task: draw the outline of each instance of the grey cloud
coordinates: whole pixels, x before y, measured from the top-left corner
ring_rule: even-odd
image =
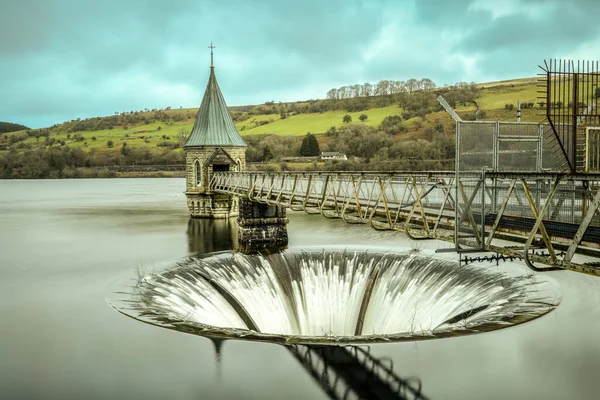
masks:
[[[50,41],[48,34],[54,24],[54,20],[55,14],[50,3],[42,0],[25,0],[21,1],[11,1],[3,2],[0,14],[0,55],[14,53],[18,54],[23,53],[42,50]]]
[[[533,50],[556,51],[571,49],[585,41],[598,38],[596,24],[584,22],[586,18],[583,10],[576,8],[565,2],[561,8],[550,9],[543,15],[538,18],[533,18],[519,14],[501,17],[489,22],[475,30],[458,47],[463,50],[487,52],[502,49]],[[587,11],[597,15],[600,10],[600,6],[594,6]]]
[[[451,1],[443,0],[414,0],[415,22],[429,25],[434,29],[443,29],[449,26],[454,28],[462,26],[463,29],[469,27],[462,24],[465,20],[478,24],[485,18],[490,16],[486,12],[469,11],[469,7],[473,2],[473,0],[455,0]]]
[[[216,44],[217,77],[230,105],[275,100],[303,100],[300,96],[321,97],[332,87],[367,81],[428,77],[440,84],[468,80],[502,79],[534,74],[538,63],[546,56],[559,56],[586,41],[596,39],[594,14],[583,7],[548,7],[543,18],[536,19],[522,13],[492,19],[492,12],[471,7],[474,1],[462,0],[455,2],[428,0],[386,1],[236,1],[174,1],[153,0],[86,2],[71,0],[10,0],[3,3],[0,15],[0,85],[6,95],[0,99],[0,119],[34,125],[44,121],[60,122],[72,118],[111,114],[115,111],[171,106],[198,107],[208,74],[209,56],[207,46],[213,40]],[[367,60],[361,56],[387,35],[399,35],[391,39],[397,45]],[[477,58],[476,68],[469,72],[459,63],[446,66],[447,60],[458,55]],[[399,23],[405,24],[395,33],[384,29]],[[458,37],[452,42],[442,41],[442,34]],[[171,87],[175,89],[161,92],[157,87]],[[556,29],[548,33],[548,23]],[[526,2],[531,6],[543,2]]]

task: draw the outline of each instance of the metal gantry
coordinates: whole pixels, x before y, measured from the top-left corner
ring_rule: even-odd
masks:
[[[231,172],[214,173],[210,188],[215,191],[331,218],[340,218],[347,222],[368,224],[375,229],[403,231],[413,240],[436,239],[454,243],[456,252],[490,251],[522,259],[534,270],[545,270],[559,268],[600,275],[600,219],[597,214],[600,203],[600,174],[574,174],[523,172],[461,172],[458,176],[454,171],[381,173],[375,172],[352,173],[342,172]]]
[[[600,126],[600,112],[598,108],[600,73],[598,61],[580,61],[550,59],[541,66],[543,78],[540,82],[540,98],[545,104],[548,129],[546,131],[548,139],[553,145],[554,155],[561,164],[572,173],[583,171],[585,166],[586,149],[585,136],[585,128],[590,126],[595,127]]]
[[[502,172],[513,171],[528,171],[532,172],[551,171],[563,172],[570,170],[563,165],[563,158],[557,154],[556,141],[553,137],[548,137],[551,127],[548,122],[521,122],[499,121],[464,121],[450,106],[442,96],[438,96],[438,101],[452,117],[455,122],[455,128],[456,136],[455,167],[458,172],[467,172],[480,171],[484,168]],[[591,142],[598,148],[600,143],[592,131]],[[593,169],[588,169],[584,172],[589,172]]]

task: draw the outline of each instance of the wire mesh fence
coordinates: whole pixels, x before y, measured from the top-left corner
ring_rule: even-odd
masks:
[[[495,171],[513,171],[534,172],[541,171],[543,167],[542,159],[544,154],[543,147],[543,125],[534,123],[491,122],[474,121],[458,121],[457,126],[457,172],[481,171],[483,169]]]

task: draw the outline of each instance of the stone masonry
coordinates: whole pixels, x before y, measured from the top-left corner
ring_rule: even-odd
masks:
[[[238,198],[222,194],[212,192],[209,185],[212,178],[212,166],[206,165],[209,158],[219,147],[206,147],[202,148],[192,148],[186,149],[186,193],[188,208],[192,218],[228,218],[238,216]],[[236,165],[231,165],[229,170],[236,171],[240,171],[245,169],[245,147],[231,147],[223,149],[236,163]]]
[[[238,233],[238,240],[241,248],[246,250],[273,249],[284,248],[288,243],[286,210],[282,207],[254,202],[248,199],[241,199],[239,204]]]

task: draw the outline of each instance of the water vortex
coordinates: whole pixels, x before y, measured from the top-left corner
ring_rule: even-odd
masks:
[[[512,276],[478,266],[460,266],[456,263],[408,253],[383,253],[323,250],[318,252],[292,251],[268,255],[220,254],[205,258],[189,258],[164,272],[142,275],[135,286],[115,306],[120,312],[145,322],[177,330],[206,336],[303,343],[341,343],[425,339],[480,332],[513,325],[539,317],[558,305],[558,297],[551,291],[545,291],[541,282],[533,276]]]

